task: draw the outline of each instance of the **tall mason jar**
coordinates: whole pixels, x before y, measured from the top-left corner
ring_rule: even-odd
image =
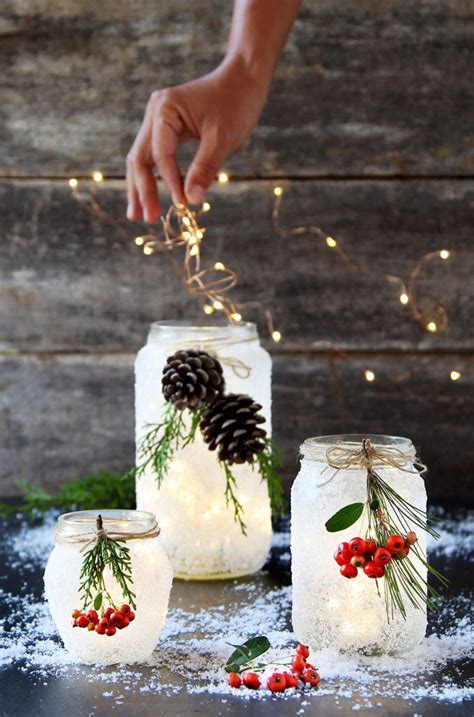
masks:
[[[143,662],[152,654],[165,621],[173,576],[172,567],[161,543],[160,537],[137,537],[155,532],[156,523],[155,516],[149,512],[126,510],[88,510],[59,515],[55,532],[55,546],[49,558],[44,575],[45,592],[51,614],[65,646],[75,659],[81,662],[106,664]],[[104,529],[108,532],[129,534],[126,545],[130,551],[133,585],[136,605],[135,618],[126,628],[119,630],[111,637],[73,626],[72,611],[81,608],[79,588],[81,567],[84,555],[81,551],[94,537],[98,512],[102,517]],[[125,601],[120,588],[108,567],[103,573],[106,587],[116,607],[120,607]],[[104,598],[103,609],[109,606],[108,599]]]
[[[248,533],[244,535],[234,517],[232,506],[227,506],[225,498],[225,475],[217,460],[216,452],[209,451],[198,430],[195,442],[176,453],[166,476],[159,487],[152,469],[147,469],[136,481],[137,507],[155,512],[161,528],[163,542],[177,577],[198,580],[222,579],[254,573],[264,565],[271,543],[271,511],[266,483],[261,481],[259,474],[249,464],[231,466],[237,482],[237,497],[243,507],[243,517]],[[271,357],[261,346],[255,325],[250,323],[217,326],[207,324],[179,322],[158,322],[151,325],[146,346],[139,351],[135,365],[137,462],[140,443],[147,430],[147,424],[156,424],[162,420],[164,405],[161,382],[162,370],[168,357],[180,349],[200,348],[213,355],[222,363],[227,392],[248,394],[263,407],[261,413],[267,418],[264,426],[270,436],[271,429]]]
[[[366,654],[394,654],[407,652],[423,640],[427,626],[426,611],[414,608],[405,597],[406,619],[398,612],[388,623],[383,592],[383,579],[379,580],[381,596],[377,594],[375,582],[362,574],[351,581],[342,577],[333,556],[338,544],[358,536],[364,537],[367,527],[365,512],[362,519],[347,529],[336,533],[327,532],[325,522],[345,505],[367,501],[366,485],[367,471],[360,467],[343,468],[337,471],[327,465],[326,451],[335,445],[349,448],[362,447],[362,440],[367,437],[374,447],[392,447],[415,459],[415,451],[410,439],[378,435],[335,435],[307,439],[301,448],[301,468],[292,486],[291,499],[291,537],[293,596],[293,626],[297,639],[317,649],[333,647],[341,651],[354,651]],[[409,502],[421,510],[426,511],[427,496],[423,478],[414,471],[413,463],[407,462],[406,468],[415,472],[408,472],[392,467],[376,466],[377,473]],[[427,534],[417,528],[418,546],[426,553]],[[417,570],[426,580],[426,574],[417,560]]]

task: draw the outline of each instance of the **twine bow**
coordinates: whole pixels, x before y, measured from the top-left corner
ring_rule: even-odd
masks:
[[[360,467],[371,471],[375,465],[392,467],[405,472],[423,474],[427,471],[427,467],[417,459],[416,455],[413,451],[404,452],[396,448],[389,446],[373,446],[369,439],[362,439],[362,448],[350,448],[339,446],[330,447],[326,452],[327,465],[338,470],[355,467]],[[414,465],[413,469],[406,468],[407,463]]]

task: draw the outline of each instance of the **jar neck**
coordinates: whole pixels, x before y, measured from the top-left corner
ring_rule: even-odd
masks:
[[[69,538],[73,543],[75,538],[90,535],[92,539],[97,531],[97,518],[101,515],[103,528],[107,533],[122,533],[130,535],[140,535],[153,531],[156,526],[156,520],[154,514],[143,511],[127,510],[99,509],[66,513],[59,516],[55,532],[56,542],[68,542]]]
[[[301,456],[307,460],[328,463],[328,457],[333,449],[340,449],[352,452],[362,451],[364,441],[368,440],[375,451],[397,454],[401,458],[405,457],[408,463],[416,459],[416,452],[411,440],[404,437],[390,436],[375,434],[338,434],[309,438],[303,444],[300,449]],[[350,468],[360,470],[362,465],[355,463]]]
[[[211,324],[207,321],[197,321],[193,322],[181,321],[161,321],[151,324],[147,340],[147,344],[161,344],[166,343],[184,347],[199,347],[227,345],[251,342],[258,342],[258,335],[255,323],[243,322],[233,325],[229,324]]]

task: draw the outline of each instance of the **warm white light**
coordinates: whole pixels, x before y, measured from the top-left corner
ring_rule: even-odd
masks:
[[[405,293],[401,293],[399,299],[401,304],[405,305],[408,304],[409,300],[409,298],[407,294]]]
[[[190,240],[191,236],[191,233],[189,231],[185,230],[186,231],[183,231],[182,235],[185,240]]]
[[[218,271],[222,271],[225,270],[225,267],[223,263],[221,262],[215,262],[214,267],[214,269]]]
[[[190,217],[184,216],[182,219],[183,224],[186,226],[190,226],[191,222],[189,218]]]
[[[282,339],[282,335],[280,331],[279,331],[276,330],[272,332],[272,338],[275,343],[279,343],[281,340]]]
[[[69,187],[72,189],[76,188],[78,185],[78,180],[75,178],[70,178],[68,182]]]
[[[276,186],[275,188],[274,186],[273,192],[276,197],[278,197],[282,196],[283,192],[283,190],[281,186]]]
[[[326,238],[326,242],[327,246],[331,248],[335,248],[337,244],[336,240],[333,238],[329,236],[327,237]]]
[[[135,239],[135,243],[137,246],[141,246],[143,245],[145,240],[144,239],[142,236],[137,236]]]
[[[194,256],[198,255],[199,251],[199,247],[196,245],[194,246],[192,246],[190,250],[190,256]]]
[[[239,322],[243,319],[242,318],[241,314],[237,313],[232,313],[231,316],[232,320],[237,321],[235,322]]]
[[[214,307],[208,304],[206,304],[203,306],[203,310],[206,315],[211,315],[214,311]]]
[[[146,255],[150,255],[154,253],[154,250],[152,246],[146,245],[143,249],[143,253]]]
[[[202,206],[202,210],[203,212],[207,212],[210,211],[211,207],[210,203],[206,201],[207,202],[204,202]]]
[[[438,329],[437,324],[433,321],[429,321],[426,326],[426,330],[432,333],[436,333]]]
[[[224,172],[220,172],[218,175],[217,179],[220,184],[227,184],[229,181],[229,176],[228,174]]]
[[[92,175],[93,180],[98,183],[102,182],[104,179],[102,172],[98,171],[94,171]]]
[[[375,373],[371,370],[367,369],[364,373],[365,379],[369,382],[373,382],[375,379]]]
[[[213,303],[213,305],[214,309],[218,310],[222,310],[223,309],[223,305],[221,301],[217,300],[216,299]]]
[[[450,257],[450,252],[447,250],[441,250],[439,254],[441,259],[446,260]]]
[[[197,239],[202,239],[204,235],[203,231],[197,229],[196,234]]]
[[[456,381],[460,379],[461,378],[461,374],[460,372],[456,370],[452,370],[450,373],[450,378],[452,381]]]

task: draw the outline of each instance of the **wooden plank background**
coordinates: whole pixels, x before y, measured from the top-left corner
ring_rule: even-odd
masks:
[[[473,6],[464,0],[364,1],[305,0],[283,58],[262,121],[245,147],[225,164],[234,181],[209,193],[214,210],[207,217],[205,261],[221,260],[239,272],[238,300],[259,299],[271,308],[285,341],[277,346],[267,343],[274,356],[274,433],[283,450],[287,482],[295,475],[298,445],[307,435],[342,431],[405,434],[413,438],[431,469],[429,491],[434,498],[471,494],[473,389],[472,212],[474,202],[471,67]],[[133,358],[154,319],[199,316],[199,308],[184,294],[165,257],[144,257],[131,240],[138,229],[124,221],[123,161],[151,90],[189,79],[213,67],[222,55],[231,5],[223,0],[139,0],[135,3],[85,0],[38,0],[30,7],[21,0],[5,0],[0,21],[1,94],[0,197],[2,209],[0,311],[0,492],[14,495],[16,479],[26,477],[51,487],[64,480],[100,469],[123,470],[133,461]],[[431,336],[420,328],[398,301],[398,288],[382,279],[383,271],[407,275],[422,254],[444,248],[456,251],[448,261],[434,260],[421,272],[416,296],[423,311],[443,303],[451,320],[447,332]],[[286,224],[317,223],[335,238],[353,260],[371,268],[371,274],[348,271],[331,250],[314,238],[280,239],[271,225],[272,191],[277,177],[286,190],[280,218]],[[86,212],[66,187],[69,176],[87,177],[100,168],[109,179],[95,191],[100,204],[119,219],[130,240]],[[311,343],[328,341],[335,349],[327,353]],[[373,384],[363,379],[367,367],[377,374]],[[449,380],[453,368],[463,373],[459,382]]]

